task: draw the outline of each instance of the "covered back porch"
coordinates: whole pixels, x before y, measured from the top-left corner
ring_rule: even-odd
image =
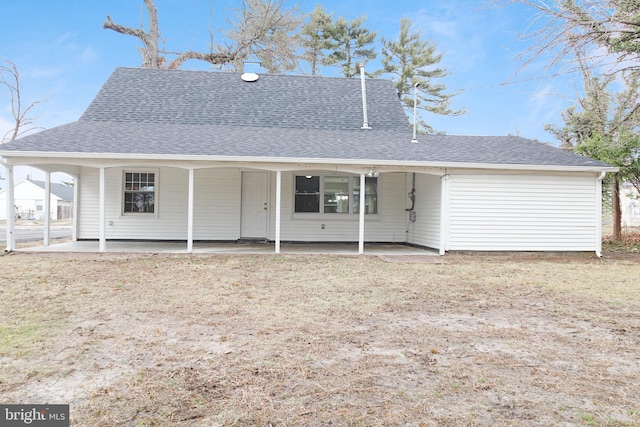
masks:
[[[425,248],[437,248],[444,212],[440,206],[442,170],[429,168],[412,169],[388,165],[362,165],[314,163],[305,164],[185,161],[175,162],[122,160],[56,159],[12,158],[12,163],[29,165],[44,170],[48,183],[52,172],[63,172],[73,176],[76,198],[72,242],[51,245],[46,222],[42,248],[28,249],[35,251],[102,252],[238,253],[327,253],[356,254],[407,251],[423,254],[434,252]],[[344,213],[323,211],[322,199],[330,191],[324,187],[320,196],[320,211],[316,214],[298,211],[296,180],[304,177],[317,176],[324,179],[347,176],[349,205]],[[126,178],[132,171],[142,171],[155,177],[152,215],[123,212],[121,208],[126,202]],[[260,192],[264,198],[255,203],[256,211],[265,213],[262,222],[265,233],[240,244],[235,244],[246,237],[245,222],[247,215],[245,196],[259,184],[264,184]],[[378,184],[378,207],[372,212],[369,197],[359,197],[359,189],[369,188],[372,177]],[[428,177],[428,183],[418,177],[418,202],[414,204],[410,197],[416,188],[416,175]],[[15,242],[11,241],[10,224],[7,224],[7,250],[16,250]],[[429,213],[424,209],[428,191]],[[433,236],[427,239],[415,238],[420,234]],[[254,240],[268,243],[251,244]],[[442,255],[445,250],[435,249]]]

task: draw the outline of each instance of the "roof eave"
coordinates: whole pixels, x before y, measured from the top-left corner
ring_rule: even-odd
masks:
[[[515,170],[590,172],[617,172],[619,168],[611,166],[585,165],[520,164],[510,163],[486,163],[404,160],[360,159],[338,158],[309,158],[287,157],[235,156],[203,155],[148,154],[132,153],[101,153],[18,151],[0,151],[0,155],[9,163],[11,158],[47,159],[106,160],[149,160],[179,162],[208,162],[245,163],[317,164],[355,165],[369,167],[376,166],[428,168],[460,169]],[[14,164],[22,163],[27,164],[24,160]]]

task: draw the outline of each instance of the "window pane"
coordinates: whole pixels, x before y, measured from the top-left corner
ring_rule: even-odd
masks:
[[[296,188],[295,190],[296,194],[303,193],[319,193],[320,189],[319,182],[320,176],[311,176],[307,178],[306,176],[296,176]]]
[[[310,212],[319,213],[319,194],[296,194],[295,199],[295,212]]]
[[[365,214],[377,214],[377,178],[373,177],[365,177]],[[360,177],[354,177],[354,213],[359,213],[360,203]]]
[[[309,212],[318,213],[320,208],[320,176],[295,176],[295,203],[294,212]]]
[[[324,177],[324,213],[349,213],[349,177]]]
[[[154,183],[155,173],[125,173],[124,198],[124,202],[123,211],[135,213],[154,213],[155,209],[155,188]]]

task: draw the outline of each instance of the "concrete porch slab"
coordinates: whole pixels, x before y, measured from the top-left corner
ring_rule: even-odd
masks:
[[[142,242],[108,241],[106,247],[106,253],[166,253],[183,254],[187,253],[186,242],[164,242],[146,241]],[[200,242],[194,243],[193,254],[275,254],[275,247],[274,243],[237,243],[233,242],[225,243]],[[358,255],[358,243],[287,243],[281,245],[281,254],[325,254]],[[399,244],[382,244],[373,243],[365,244],[364,253],[370,255],[403,255],[426,256],[437,256],[438,252],[430,250]],[[77,253],[82,252],[86,253],[99,252],[99,246],[97,241],[78,241],[76,242],[53,243],[48,246],[36,246],[17,249],[17,252],[62,252]]]

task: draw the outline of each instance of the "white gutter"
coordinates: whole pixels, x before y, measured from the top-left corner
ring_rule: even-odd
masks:
[[[596,248],[595,252],[598,257],[602,257],[602,194],[602,181],[607,173],[602,171],[596,179],[595,183],[596,213],[596,231],[595,240]]]
[[[615,172],[619,169],[615,167],[544,165],[526,164],[502,164],[402,160],[359,159],[337,158],[298,158],[276,157],[236,156],[153,154],[114,153],[93,153],[89,156],[85,153],[47,152],[22,151],[18,152],[0,152],[7,162],[13,157],[19,162],[11,161],[12,165],[29,164],[52,163],[52,159],[77,159],[86,161],[82,165],[89,165],[88,160],[94,161],[93,164],[96,168],[95,161],[106,160],[114,160],[132,163],[132,161],[147,161],[152,160],[176,162],[184,161],[205,162],[253,163],[310,164],[348,165],[360,165],[369,167],[373,164],[380,166],[402,167],[462,169],[511,170],[546,171],[587,172]],[[26,158],[38,158],[38,163],[30,162]],[[65,164],[69,161],[59,161],[54,163]]]

